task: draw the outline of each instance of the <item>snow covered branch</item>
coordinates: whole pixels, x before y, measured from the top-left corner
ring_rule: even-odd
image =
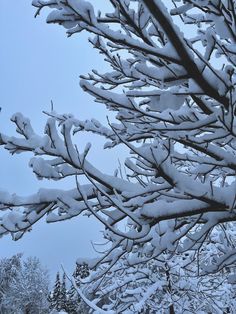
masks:
[[[103,125],[95,119],[82,121],[69,114],[65,115],[50,112],[43,137],[35,133],[28,119],[18,113],[12,119],[21,137],[11,137],[1,133],[0,143],[11,153],[31,152],[33,156],[29,163],[38,179],[62,180],[69,176],[74,178],[75,189],[71,191],[53,190],[41,190],[34,195],[24,198],[0,192],[1,209],[4,214],[0,221],[0,234],[11,233],[17,239],[30,229],[35,222],[45,215],[50,223],[83,214],[95,216],[105,227],[104,237],[111,241],[111,249],[99,262],[115,264],[127,251],[131,252],[135,247],[148,248],[148,259],[155,258],[167,250],[173,252],[197,249],[209,239],[212,232],[222,224],[236,221],[236,135],[235,46],[236,34],[235,23],[236,9],[233,1],[204,1],[196,0],[168,2],[166,7],[161,0],[110,0],[109,12],[95,12],[91,3],[81,0],[34,0],[33,4],[37,9],[36,16],[44,7],[51,9],[46,22],[60,24],[66,28],[69,37],[84,30],[96,36],[89,41],[103,56],[112,71],[104,73],[94,70],[90,74],[81,76],[81,87],[97,101],[116,113],[116,123],[109,123],[109,127]],[[126,160],[127,177],[106,175],[88,161],[89,143],[82,153],[77,146],[76,136],[81,132],[90,132],[104,137],[107,141],[104,148],[108,149],[118,145],[125,145],[130,151],[130,156]],[[235,248],[227,247],[214,269],[220,269],[224,259]],[[80,185],[80,176],[87,178],[88,185]],[[136,264],[146,260],[143,256],[132,262]],[[187,31],[190,24],[191,34]]]

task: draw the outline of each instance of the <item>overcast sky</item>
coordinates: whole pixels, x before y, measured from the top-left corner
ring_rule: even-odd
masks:
[[[46,118],[41,111],[50,109],[50,101],[53,100],[55,109],[58,113],[71,112],[81,119],[94,117],[101,121],[106,121],[106,112],[102,105],[93,103],[93,99],[82,91],[79,86],[79,74],[86,74],[93,67],[102,69],[105,65],[101,61],[101,57],[92,49],[87,41],[87,34],[80,34],[68,39],[63,28],[55,25],[49,25],[45,23],[46,13],[35,19],[34,15],[35,10],[31,5],[31,0],[1,0],[0,7],[0,25],[1,39],[0,62],[0,105],[2,109],[0,117],[0,130],[8,134],[14,134],[14,129],[10,121],[11,114],[19,111],[30,118],[35,129],[42,134]],[[24,252],[26,256],[33,255],[38,257],[54,272],[59,269],[61,262],[70,272],[74,264],[76,257],[89,256],[95,254],[89,241],[101,239],[100,226],[90,219],[81,217],[64,223],[48,224],[41,222],[34,226],[32,231],[16,242],[12,241],[9,235],[0,240],[0,257],[9,256],[18,252]],[[0,171],[1,179],[0,188],[22,195],[27,195],[36,192],[39,187],[57,187],[58,183],[51,183],[37,180],[33,175],[28,165],[30,155],[11,156],[0,147],[1,166]],[[108,153],[103,154],[101,147],[103,142],[96,138],[90,157],[100,169],[110,172],[118,165],[116,154]],[[80,147],[85,145],[89,138],[79,138]],[[71,188],[72,182],[68,181],[59,187]]]

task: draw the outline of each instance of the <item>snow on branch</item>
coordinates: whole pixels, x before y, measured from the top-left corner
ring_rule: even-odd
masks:
[[[44,216],[51,222],[69,219],[81,214],[92,215],[104,225],[104,237],[111,242],[111,248],[99,262],[114,265],[125,252],[130,252],[138,247],[144,249],[148,247],[148,254],[131,260],[134,265],[159,256],[166,250],[173,253],[199,249],[219,225],[236,222],[236,140],[235,43],[236,39],[235,22],[236,11],[234,1],[174,1],[166,7],[161,0],[110,0],[107,12],[96,12],[91,3],[81,0],[37,0],[32,3],[37,9],[36,15],[47,6],[50,11],[46,22],[59,24],[65,27],[69,36],[85,30],[95,36],[89,41],[111,68],[110,72],[104,74],[94,69],[91,74],[81,76],[81,87],[109,110],[115,111],[116,123],[109,123],[109,127],[103,125],[95,119],[82,121],[69,114],[61,115],[55,112],[49,112],[44,135],[36,134],[28,119],[19,113],[13,116],[12,121],[16,126],[18,137],[0,134],[0,144],[12,154],[31,152],[30,166],[38,179],[61,180],[69,176],[74,179],[75,187],[72,191],[52,190],[41,190],[34,195],[24,198],[0,192],[1,217],[0,224],[0,234],[10,233],[17,239],[30,229],[34,223]],[[131,151],[125,163],[126,176],[119,177],[118,172],[113,176],[103,173],[88,161],[90,144],[81,152],[76,139],[79,132],[91,132],[107,139],[104,148],[111,149],[115,146],[123,145]],[[213,267],[214,271],[233,260],[226,257],[235,251],[231,248],[220,252]],[[80,176],[85,177],[90,184],[80,185]],[[191,35],[186,29],[191,25]]]

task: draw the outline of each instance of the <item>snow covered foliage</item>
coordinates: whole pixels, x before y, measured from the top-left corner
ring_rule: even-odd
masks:
[[[235,284],[231,284],[232,274],[229,268],[225,268],[219,272],[201,276],[198,254],[202,263],[208,264],[212,253],[216,250],[215,246],[219,245],[220,241],[221,230],[217,228],[212,234],[208,241],[198,252],[192,251],[171,255],[164,253],[156,258],[149,259],[144,263],[133,265],[129,262],[135,253],[125,253],[113,267],[108,264],[91,271],[90,276],[85,279],[78,277],[76,283],[83,294],[104,311],[108,313],[122,313],[126,314],[137,313],[165,314],[174,313],[178,314],[189,313],[199,314],[210,313],[234,313],[236,304],[236,299]],[[146,253],[139,250],[138,254],[146,260]]]
[[[21,260],[22,254],[18,254],[16,255],[15,255],[10,258],[4,258],[0,260],[0,312],[4,312],[5,308],[5,304],[6,296],[10,289],[12,282],[16,279],[17,275],[21,268]]]
[[[83,279],[88,277],[90,273],[89,267],[87,263],[83,262],[82,264],[78,262],[76,264],[76,268],[73,274],[73,277],[76,279]]]
[[[53,311],[64,311],[69,314],[84,313],[88,313],[89,310],[87,306],[82,302],[80,297],[77,292],[76,289],[72,283],[70,283],[70,289],[67,289],[67,280],[66,275],[67,274],[63,273],[63,277],[61,282],[59,271],[56,276],[56,278],[54,286],[52,290],[49,295],[48,300],[50,304],[50,309]]]
[[[80,297],[79,297],[77,292],[73,285],[72,284],[70,288],[67,292],[67,300],[66,307],[67,313],[71,314],[75,314],[78,313],[78,309],[81,305],[81,301]]]
[[[50,308],[53,309],[57,310],[61,310],[61,284],[59,271],[56,276],[56,278],[54,286],[52,291],[50,294],[49,293],[48,300],[50,304]]]
[[[44,135],[37,134],[28,120],[20,112],[11,117],[19,136],[0,135],[0,144],[11,153],[31,152],[33,156],[29,164],[38,179],[62,180],[74,176],[75,188],[71,190],[43,189],[28,197],[11,195],[2,190],[0,194],[0,203],[2,214],[0,222],[0,235],[10,233],[17,240],[45,215],[48,222],[55,222],[72,218],[82,214],[95,217],[105,226],[104,238],[110,241],[110,249],[102,257],[91,264],[91,268],[104,264],[114,265],[129,252],[129,264],[135,266],[158,258],[164,252],[175,254],[192,251],[196,253],[195,258],[200,259],[199,250],[213,237],[215,228],[226,229],[219,237],[220,241],[209,254],[209,263],[203,263],[199,260],[201,274],[220,271],[226,267],[234,267],[236,259],[235,242],[228,239],[228,223],[236,220],[236,183],[235,179],[236,161],[236,103],[235,80],[236,2],[229,0],[190,0],[186,1],[136,0],[109,0],[108,12],[96,12],[91,3],[83,0],[34,0],[33,4],[37,9],[36,16],[44,8],[50,8],[47,23],[57,23],[65,27],[69,36],[85,30],[94,35],[90,42],[111,68],[109,73],[100,73],[95,70],[87,76],[82,76],[81,87],[109,110],[115,112],[117,121],[106,126],[94,119],[82,121],[70,114],[59,114],[54,111],[49,112]],[[126,175],[120,175],[119,170],[113,175],[103,173],[88,161],[90,143],[83,151],[76,145],[79,132],[91,132],[108,139],[104,148],[109,149],[119,145],[125,145],[130,151],[125,163]],[[81,176],[87,178],[88,184],[80,184]],[[234,225],[230,225],[231,234],[235,240]]]
[[[0,310],[1,313],[12,313],[45,314],[49,313],[49,305],[47,300],[49,283],[48,274],[46,269],[44,269],[38,259],[34,257],[30,257],[24,261],[21,260],[22,255],[18,254],[10,258],[7,258],[0,260],[0,283],[1,281]]]

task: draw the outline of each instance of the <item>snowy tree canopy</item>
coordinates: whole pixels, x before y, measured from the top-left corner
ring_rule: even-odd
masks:
[[[60,24],[66,28],[69,37],[84,30],[94,35],[89,41],[110,67],[111,71],[106,73],[95,71],[81,78],[81,88],[116,114],[116,122],[103,125],[95,119],[82,121],[70,114],[59,114],[54,111],[49,112],[44,135],[36,134],[29,120],[20,113],[15,114],[12,118],[19,136],[11,136],[1,133],[0,144],[12,154],[28,152],[33,153],[29,164],[38,179],[62,180],[70,176],[74,178],[75,188],[71,190],[43,189],[28,197],[22,197],[1,191],[0,196],[1,212],[0,235],[11,233],[16,241],[45,215],[47,222],[62,221],[80,215],[92,215],[104,225],[104,237],[110,241],[111,247],[100,260],[96,260],[90,267],[109,262],[112,267],[126,252],[132,252],[129,263],[135,265],[157,257],[163,252],[181,252],[199,249],[207,241],[216,226],[221,226],[236,219],[236,185],[235,180],[236,158],[236,95],[235,91],[236,39],[236,2],[229,0],[190,0],[186,1],[134,0],[110,0],[109,12],[96,12],[91,3],[83,0],[33,0],[37,16],[43,8],[49,8],[47,22]],[[119,144],[128,147],[130,154],[125,161],[126,175],[121,175],[118,170],[114,175],[104,174],[88,160],[90,144],[82,151],[77,145],[77,138],[81,132],[91,132],[106,138],[105,149],[111,149]],[[222,232],[220,239],[221,245],[211,266],[203,268],[203,272],[216,271],[234,263],[236,258],[234,242],[228,239],[227,232]],[[89,184],[81,184],[80,177],[85,177]],[[144,254],[137,254],[140,249]]]
[[[49,282],[48,271],[44,268],[36,257],[30,257],[23,261],[22,260],[22,254],[18,254],[8,258],[0,259],[0,280],[1,284],[0,295],[0,313],[16,313],[21,314],[26,313],[31,314],[45,314],[49,313],[47,298],[49,290]]]

